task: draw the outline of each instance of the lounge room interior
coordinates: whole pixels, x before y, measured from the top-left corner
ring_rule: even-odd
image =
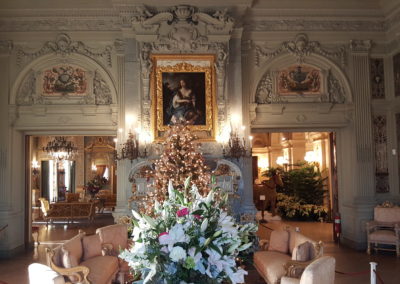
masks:
[[[0,284],[90,283],[95,284],[185,283],[324,284],[369,283],[396,284],[400,278],[400,57],[400,2],[396,0],[165,0],[102,0],[96,1],[2,0],[0,4],[0,135]]]

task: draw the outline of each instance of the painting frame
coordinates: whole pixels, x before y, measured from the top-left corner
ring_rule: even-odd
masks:
[[[215,141],[216,125],[215,126],[216,116],[215,75],[214,65],[215,63],[215,55],[173,55],[157,54],[152,56],[153,67],[152,70],[152,127],[154,130],[154,140],[161,141],[165,139],[164,135],[169,128],[173,114],[170,112],[173,97],[179,87],[181,87],[182,81],[191,82],[188,88],[193,87],[195,96],[194,103],[198,109],[196,119],[189,125],[189,129],[202,141]]]

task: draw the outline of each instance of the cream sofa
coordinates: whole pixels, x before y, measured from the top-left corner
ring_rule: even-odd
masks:
[[[387,250],[396,251],[397,257],[400,257],[400,207],[389,204],[385,205],[381,205],[374,208],[374,220],[366,223],[368,248],[367,249],[368,254],[371,254],[371,249],[378,250]],[[390,245],[394,246],[394,249],[389,248],[380,246],[378,245]]]
[[[281,278],[284,276],[292,276],[299,277],[307,265],[313,260],[323,255],[323,246],[322,242],[317,242],[308,238],[300,233],[293,230],[286,229],[288,230],[276,230],[271,233],[271,237],[269,241],[262,240],[260,243],[263,250],[255,252],[254,257],[254,265],[262,278],[269,284],[275,284],[280,283]]]
[[[318,258],[312,262],[307,266],[302,274],[300,279],[296,278],[288,277],[282,277],[281,284],[334,284],[335,276],[335,258],[328,256],[323,256]]]
[[[78,235],[67,241],[54,249],[46,248],[47,259],[47,263],[50,268],[72,283],[89,284],[111,284],[116,277],[119,271],[119,260],[117,256],[106,255],[106,251],[103,249],[103,245],[98,234],[87,236],[81,230]]]

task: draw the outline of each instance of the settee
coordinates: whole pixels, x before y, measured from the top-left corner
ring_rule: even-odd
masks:
[[[54,249],[46,248],[47,264],[49,268],[47,272],[49,278],[58,280],[55,282],[45,282],[42,277],[42,283],[63,283],[59,276],[60,274],[67,283],[94,284],[110,284],[118,278],[120,283],[124,283],[124,275],[129,272],[129,267],[122,262],[118,257],[119,250],[128,246],[127,229],[126,225],[120,224],[99,228],[96,233],[97,234],[86,236],[83,231],[79,231],[79,234]],[[32,268],[32,273],[30,270],[30,278],[34,279],[35,269],[46,271],[46,269],[38,266]],[[36,283],[31,280],[31,284]]]
[[[66,220],[67,223],[72,222],[77,219],[88,219],[89,222],[92,222],[95,214],[95,207],[93,202],[60,202],[49,204],[48,200],[42,198],[38,198],[41,204],[41,208],[43,215],[43,217],[47,225],[49,221],[51,222],[54,220]]]
[[[280,283],[280,281],[283,276],[294,277],[300,278],[299,277],[307,265],[317,258],[323,256],[323,244],[310,239],[299,232],[289,229],[272,231],[270,240],[261,240],[260,243],[262,250],[255,252],[254,257],[254,265],[261,277],[269,284],[275,284]]]

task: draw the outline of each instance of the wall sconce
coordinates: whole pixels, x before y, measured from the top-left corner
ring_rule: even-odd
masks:
[[[252,145],[251,147],[253,137],[249,136],[250,145],[249,147],[249,151],[247,151],[246,142],[245,138],[240,138],[239,133],[233,130],[230,133],[229,139],[227,143],[228,147],[227,152],[223,144],[223,156],[226,157],[231,158],[235,158],[239,161],[239,158],[249,156],[251,157],[252,153]]]
[[[139,148],[139,142],[138,135],[132,133],[129,129],[128,137],[127,141],[122,145],[121,151],[119,154],[117,150],[115,150],[115,159],[117,160],[128,159],[132,162],[136,159],[141,158],[145,158],[147,157],[147,153],[146,144],[145,146],[142,154],[140,153]]]
[[[35,176],[39,174],[39,169],[40,167],[38,161],[34,160],[32,162],[32,174]]]

